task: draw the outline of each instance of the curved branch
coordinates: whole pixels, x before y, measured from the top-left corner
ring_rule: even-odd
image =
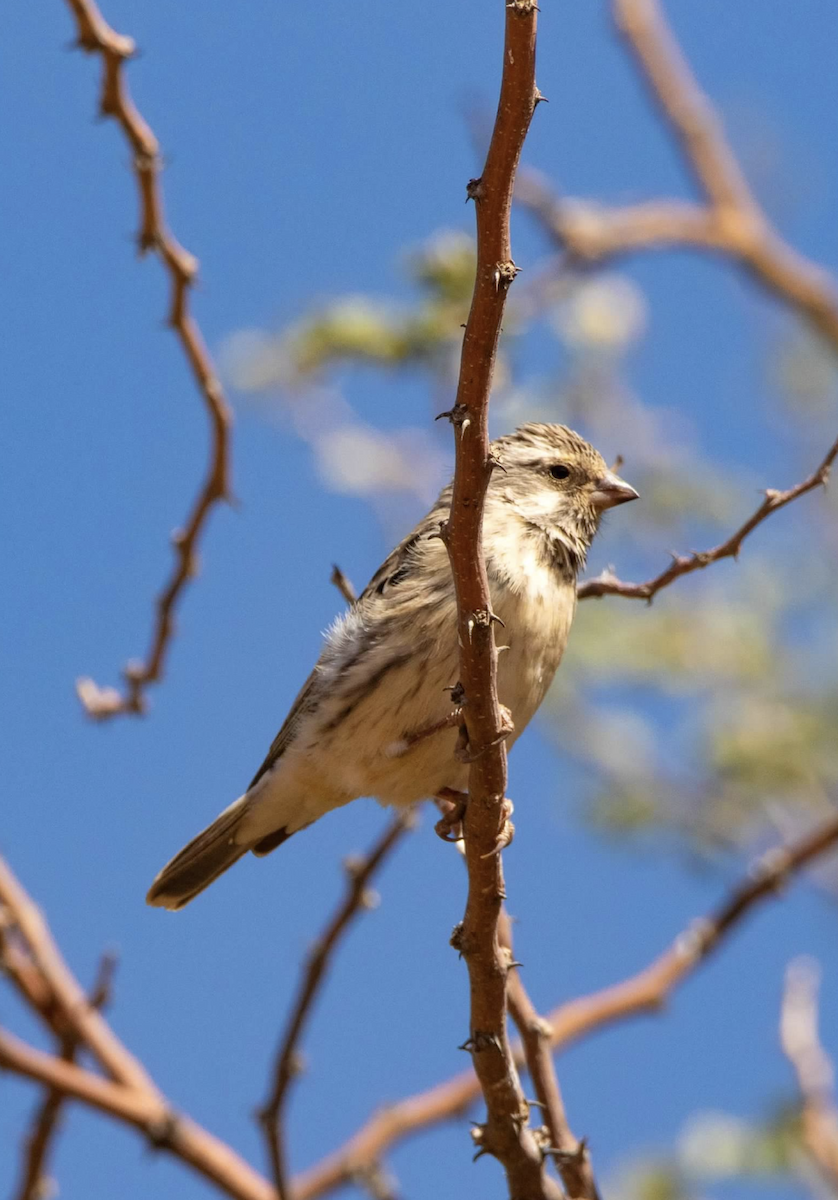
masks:
[[[93,0],[67,0],[78,29],[78,46],[87,53],[97,53],[102,61],[100,113],[117,121],[131,150],[140,199],[140,227],[137,238],[139,253],[154,252],[170,276],[172,291],[168,323],[177,336],[203,400],[209,418],[211,442],[207,472],[183,528],[172,535],[175,562],[168,582],[156,599],[156,613],[150,648],[144,662],[130,662],[124,670],[125,691],[100,687],[89,677],[77,680],[77,693],[89,716],[102,720],[122,714],[141,714],[146,710],[146,688],[161,680],[174,631],[174,613],[183,592],[198,570],[197,546],[213,506],[230,498],[229,457],[231,414],[217,373],[189,304],[198,269],[198,260],[178,244],[166,225],[160,176],[162,167],[158,141],[133,102],[124,79],[124,63],[135,54],[133,39],[116,33],[103,18]]]
[[[703,194],[705,203],[693,204],[672,198],[612,209],[576,199],[558,201],[540,177],[527,173],[521,180],[516,198],[530,209],[572,262],[588,266],[630,252],[681,247],[718,251],[744,268],[763,286],[803,315],[838,353],[838,291],[829,273],[791,248],[775,230],[754,197],[725,136],[719,118],[699,86],[665,18],[658,0],[612,0],[614,20],[666,123],[676,137],[685,164]]]
[[[671,565],[658,575],[642,583],[623,582],[608,571],[578,585],[578,599],[596,598],[608,595],[616,595],[633,599],[643,599],[650,603],[658,592],[680,577],[705,568],[711,564],[725,558],[737,558],[743,542],[748,535],[770,515],[805,494],[827,484],[835,460],[838,455],[838,438],[813,473],[792,488],[782,491],[771,489],[766,490],[764,500],[751,516],[726,540],[712,549],[687,555],[674,555]]]
[[[817,858],[838,848],[838,816],[791,845],[768,852],[749,870],[744,879],[715,913],[691,923],[662,955],[638,974],[619,984],[558,1006],[546,1018],[551,1049],[555,1052],[606,1025],[641,1014],[660,1010],[673,991],[697,969],[760,901],[776,896],[788,881]],[[314,1200],[348,1183],[368,1162],[375,1162],[393,1145],[428,1128],[464,1115],[480,1096],[480,1084],[468,1070],[435,1087],[378,1112],[340,1148],[294,1179],[293,1200]],[[524,1051],[519,1043],[514,1047],[515,1063],[525,1065]]]

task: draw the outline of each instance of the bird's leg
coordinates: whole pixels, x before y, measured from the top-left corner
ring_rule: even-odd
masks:
[[[462,821],[465,814],[468,798],[468,794],[451,788],[442,788],[434,798],[442,815],[441,819],[435,824],[435,831],[444,841],[457,842],[462,840]]]

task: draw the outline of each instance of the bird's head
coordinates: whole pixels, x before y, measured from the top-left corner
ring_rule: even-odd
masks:
[[[500,466],[494,470],[489,495],[511,504],[518,516],[528,524],[553,535],[557,533],[584,552],[591,543],[604,510],[637,498],[638,493],[607,466],[601,455],[579,435],[563,425],[530,423],[495,441],[492,448]]]

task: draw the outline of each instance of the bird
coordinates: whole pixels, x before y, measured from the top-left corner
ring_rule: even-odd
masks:
[[[466,791],[469,767],[452,706],[452,688],[457,688],[459,655],[456,600],[450,562],[440,531],[450,512],[452,488],[449,483],[427,515],[387,558],[353,605],[326,632],[322,652],[247,790],[161,869],[147,895],[149,905],[180,910],[249,851],[262,857],[332,810],[365,795],[387,806],[410,806],[423,799],[450,798]],[[576,606],[576,581],[605,510],[638,498],[636,490],[617,475],[583,437],[561,424],[529,423],[491,443],[493,469],[485,498],[482,538],[493,613],[499,618],[498,697],[512,724],[507,747],[519,737],[540,705],[562,660]]]

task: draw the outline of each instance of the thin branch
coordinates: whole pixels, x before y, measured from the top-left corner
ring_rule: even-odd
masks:
[[[337,564],[333,564],[330,581],[338,590],[346,602],[350,607],[357,603],[358,595],[352,583],[342,570]]]
[[[600,1200],[586,1142],[575,1138],[568,1122],[554,1063],[550,1042],[551,1030],[549,1023],[539,1015],[526,989],[520,974],[520,965],[514,962],[511,920],[504,910],[501,925],[501,943],[509,953],[511,969],[507,981],[507,993],[510,1014],[519,1032],[526,1064],[543,1118],[543,1148],[546,1153],[551,1153],[558,1169],[569,1200]]]
[[[69,1034],[94,1055],[107,1073],[116,1081],[125,1086],[159,1095],[146,1071],[117,1038],[101,1014],[91,1005],[88,997],[65,963],[40,912],[4,861],[0,857],[0,909],[4,912],[6,926],[14,929],[41,982],[41,989],[48,999],[47,1005],[38,1011],[51,1023],[57,1035],[62,1038]]]
[[[124,64],[136,52],[133,40],[112,30],[92,0],[67,0],[78,29],[77,46],[85,52],[98,54],[102,62],[100,113],[117,121],[131,150],[140,203],[140,224],[137,240],[139,253],[154,252],[170,276],[172,291],[168,323],[178,337],[209,417],[211,440],[207,472],[182,530],[171,535],[176,560],[168,582],[156,599],[156,613],[150,648],[144,662],[130,662],[124,670],[125,689],[122,693],[111,687],[101,688],[91,679],[77,680],[77,693],[89,716],[102,720],[122,714],[140,714],[146,710],[148,686],[161,680],[174,631],[174,613],[184,589],[198,571],[197,547],[212,507],[230,498],[229,453],[231,415],[219,378],[189,304],[198,269],[198,260],[175,241],[165,221],[161,177],[162,168],[158,141],[133,102],[124,77]]]
[[[49,1154],[60,1126],[61,1111],[65,1100],[65,1094],[57,1088],[49,1088],[35,1109],[28,1134],[25,1139],[21,1178],[17,1194],[19,1200],[42,1200],[52,1191],[47,1169]],[[96,980],[90,994],[88,1002],[92,1008],[102,1009],[109,1003],[116,960],[112,955],[103,955]],[[59,1057],[66,1062],[74,1062],[79,1045],[78,1039],[72,1034],[67,1034],[59,1040]]]
[[[505,887],[499,850],[507,823],[505,729],[498,701],[496,683],[497,656],[486,567],[482,547],[483,503],[493,467],[489,454],[488,409],[496,352],[507,294],[518,270],[512,258],[509,225],[514,179],[526,134],[540,96],[535,84],[536,0],[508,0],[499,104],[483,174],[468,184],[467,195],[476,204],[477,260],[473,297],[463,340],[456,404],[448,415],[455,430],[456,459],[450,517],[441,531],[450,556],[457,600],[461,683],[466,700],[464,714],[472,759],[468,803],[463,824],[469,883],[465,915],[455,943],[467,962],[471,992],[470,1034],[466,1042],[486,1101],[487,1121],[473,1131],[478,1156],[489,1152],[503,1164],[511,1196],[519,1200],[542,1200],[560,1195],[557,1185],[545,1174],[542,1150],[527,1123],[528,1112],[509,1044],[506,1022],[506,977],[508,969],[497,936]]]
[[[827,484],[833,463],[838,455],[838,440],[836,440],[814,472],[796,485],[784,491],[766,489],[764,500],[751,516],[726,540],[712,549],[687,555],[674,555],[670,566],[654,578],[642,583],[623,582],[607,570],[593,579],[582,582],[578,588],[579,599],[614,595],[635,599],[643,599],[650,603],[658,592],[679,577],[705,568],[711,564],[725,558],[737,558],[743,542],[748,535],[770,515],[805,494]]]
[[[716,912],[691,924],[677,937],[671,947],[645,969],[624,982],[558,1006],[545,1019],[550,1029],[549,1044],[554,1052],[611,1023],[645,1013],[659,1011],[674,990],[696,970],[759,902],[777,895],[789,880],[819,857],[838,847],[838,816],[791,845],[768,852],[750,870],[743,881]],[[341,1147],[293,1180],[293,1200],[314,1200],[346,1184],[367,1162],[374,1162],[397,1143],[431,1127],[464,1115],[480,1096],[481,1089],[472,1072],[468,1071],[378,1112]],[[524,1048],[518,1043],[513,1050],[517,1065],[525,1065]]]
[[[801,1125],[803,1141],[825,1180],[838,1194],[838,1105],[834,1092],[835,1076],[834,1067],[822,1045],[818,1033],[818,992],[821,970],[813,960],[802,959],[791,963],[788,969],[781,1013],[780,1033],[783,1049],[795,1071],[802,1099]]]
[[[676,138],[684,160],[704,196],[705,204],[691,204],[675,199],[663,199],[626,207],[610,208],[576,200],[558,201],[538,177],[528,173],[520,181],[516,199],[531,210],[572,261],[588,266],[620,255],[641,250],[683,247],[718,251],[747,270],[758,282],[807,319],[838,353],[838,291],[829,273],[794,250],[780,237],[755,199],[724,135],[720,120],[698,84],[668,24],[658,0],[613,0],[614,20],[657,105]]]
[[[0,858],[0,966],[24,998],[31,997],[33,1010],[44,1019],[57,1037],[73,1036],[80,1047],[97,1059],[111,1078],[104,1077],[61,1057],[38,1050],[0,1028],[0,1069],[24,1076],[69,1099],[75,1099],[139,1130],[153,1148],[166,1150],[236,1200],[277,1200],[274,1188],[227,1145],[186,1117],[177,1115],[140,1063],[124,1047],[91,1001],[66,966],[39,911],[4,861]]]
[[[302,1069],[299,1047],[306,1024],[311,1016],[318,993],[329,967],[331,958],[341,939],[354,919],[364,910],[374,906],[375,898],[369,889],[370,882],[405,832],[413,826],[413,813],[409,811],[397,816],[365,857],[346,860],[347,885],[345,896],[320,937],[310,951],[301,980],[275,1060],[270,1095],[258,1115],[263,1129],[278,1196],[283,1200],[289,1198],[283,1119],[291,1084]]]

